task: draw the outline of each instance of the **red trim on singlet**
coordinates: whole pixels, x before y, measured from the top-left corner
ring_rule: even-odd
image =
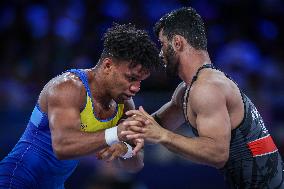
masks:
[[[251,150],[253,157],[260,156],[272,153],[277,151],[278,150],[273,141],[272,137],[269,135],[266,136],[251,142],[247,143],[249,149]]]

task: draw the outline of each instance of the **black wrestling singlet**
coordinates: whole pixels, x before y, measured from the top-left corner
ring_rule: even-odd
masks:
[[[265,126],[262,118],[254,105],[246,95],[240,91],[244,105],[245,111],[243,120],[238,127],[231,131],[231,137],[229,158],[225,166],[221,169],[220,169],[224,176],[226,181],[231,188],[238,189],[284,189],[284,165],[278,150]],[[188,98],[191,86],[197,80],[200,70],[207,68],[215,69],[212,64],[206,64],[199,68],[195,76],[193,77],[191,85],[186,89],[183,101],[183,108],[185,119],[192,128],[194,134],[198,137],[198,131],[194,128],[191,125],[186,114]]]

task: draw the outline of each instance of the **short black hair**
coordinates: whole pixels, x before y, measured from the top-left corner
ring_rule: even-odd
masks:
[[[150,38],[148,34],[145,30],[140,30],[135,28],[134,24],[121,24],[113,23],[112,27],[107,30],[103,37],[104,43],[104,49],[102,53],[101,58],[111,57],[120,60],[130,61],[131,62],[130,66],[134,66],[140,63],[144,68],[149,69],[154,69],[158,68],[161,63],[159,56],[159,51],[156,46],[156,45]]]
[[[171,40],[174,35],[180,35],[184,37],[190,45],[196,49],[201,50],[207,50],[207,40],[205,32],[205,28],[204,23],[200,15],[193,8],[189,7],[185,7],[178,9],[171,12],[165,15],[155,24],[154,29],[155,34],[158,36],[160,31],[163,29],[163,33],[167,38],[167,39]]]

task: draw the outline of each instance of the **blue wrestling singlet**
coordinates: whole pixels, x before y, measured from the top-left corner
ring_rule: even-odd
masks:
[[[72,174],[78,163],[78,160],[58,160],[53,151],[51,141],[51,136],[47,113],[42,112],[38,104],[34,108],[26,129],[24,133],[14,148],[0,163],[0,189],[6,188],[13,189],[63,189],[65,180]],[[79,77],[86,89],[87,93],[87,98],[86,107],[81,113],[81,121],[84,126],[83,130],[81,124],[81,130],[87,132],[91,132],[115,126],[123,113],[123,104],[117,106],[117,110],[114,116],[108,120],[100,120],[95,117],[93,113],[92,103],[87,100],[91,98],[91,95],[86,73],[81,70],[68,70]]]
[[[53,152],[51,141],[51,134],[49,128],[48,119],[47,114],[41,111],[39,106],[37,103],[32,113],[30,120],[24,133],[16,145],[6,158],[3,159],[0,163],[0,188],[23,188],[30,189],[34,188],[43,189],[59,189],[64,188],[64,182],[71,174],[77,165],[77,161],[73,160],[58,160]]]

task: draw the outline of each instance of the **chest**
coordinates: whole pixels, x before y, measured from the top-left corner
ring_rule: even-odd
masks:
[[[111,117],[116,113],[117,109],[117,105],[115,104],[112,105],[108,107],[103,107],[96,103],[94,103],[93,106],[93,112],[96,118],[100,120],[105,120]]]
[[[81,130],[84,131],[89,132],[93,132],[109,128],[115,126],[118,122],[122,116],[123,114],[124,105],[122,104],[118,104],[118,105],[111,108],[107,109],[94,105],[91,100],[88,96],[86,105],[82,112],[80,113],[81,123]]]

